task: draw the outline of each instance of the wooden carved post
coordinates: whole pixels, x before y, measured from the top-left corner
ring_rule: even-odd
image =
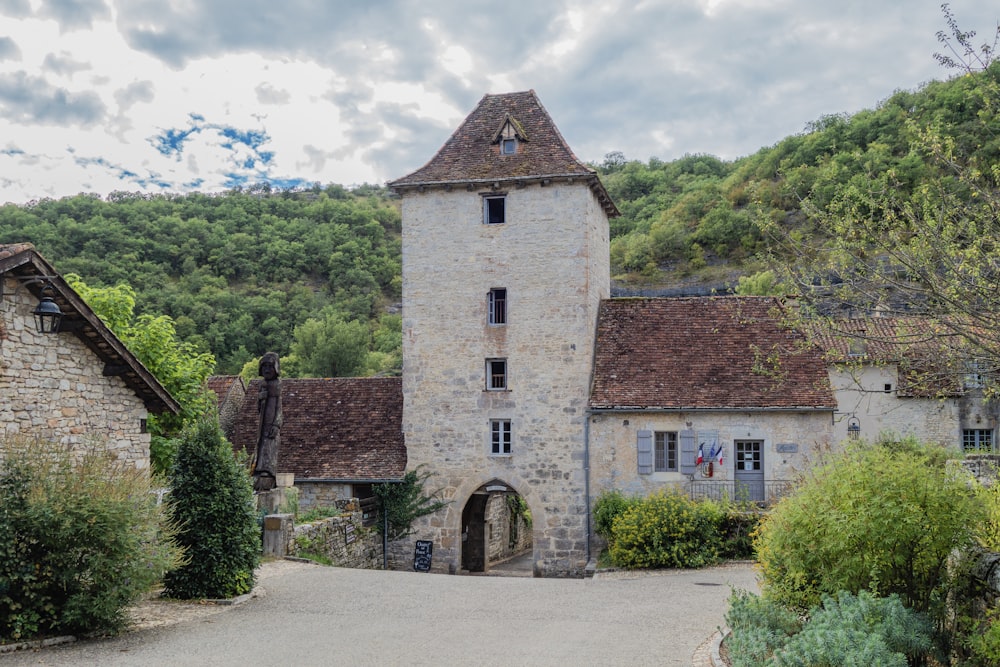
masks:
[[[279,356],[273,352],[268,352],[260,359],[259,372],[264,381],[261,386],[258,396],[259,428],[253,473],[255,492],[270,492],[276,485],[277,463],[280,440],[280,430],[282,422],[281,403],[281,391],[279,375]]]

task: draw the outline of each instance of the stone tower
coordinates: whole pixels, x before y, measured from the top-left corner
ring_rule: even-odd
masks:
[[[409,468],[432,473],[426,488],[440,489],[450,506],[416,525],[413,540],[432,540],[434,571],[484,570],[492,526],[487,508],[490,497],[520,495],[531,512],[535,576],[581,576],[587,563],[589,532],[586,465],[586,415],[599,303],[610,295],[608,217],[618,213],[594,170],[578,161],[533,91],[485,96],[434,157],[422,168],[389,184],[402,198],[403,360],[403,428]]]

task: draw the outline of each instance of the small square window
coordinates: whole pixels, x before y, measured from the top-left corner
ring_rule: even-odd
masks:
[[[488,298],[488,305],[489,309],[488,322],[492,325],[501,325],[507,323],[506,309],[507,291],[505,288],[495,288],[490,290]]]
[[[507,389],[507,363],[506,359],[487,359],[486,364],[487,380],[486,389],[495,391]]]
[[[484,222],[487,224],[503,224],[505,221],[505,196],[493,196],[484,198]]]
[[[491,454],[498,455],[510,454],[512,450],[511,446],[512,434],[511,424],[510,420],[491,420],[490,424],[491,428]]]
[[[508,155],[516,153],[516,139],[504,139],[502,142],[502,153]]]

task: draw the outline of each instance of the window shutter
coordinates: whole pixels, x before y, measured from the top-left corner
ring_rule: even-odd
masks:
[[[697,452],[695,433],[693,430],[684,430],[679,432],[680,456],[680,472],[687,475],[694,474],[697,470],[697,466],[696,462]]]
[[[652,431],[646,430],[641,430],[637,432],[637,448],[638,474],[651,474],[653,471],[653,435]]]

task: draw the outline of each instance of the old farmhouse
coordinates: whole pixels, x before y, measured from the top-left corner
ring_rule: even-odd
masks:
[[[137,468],[148,469],[150,436],[145,429],[148,413],[179,412],[179,404],[30,244],[0,245],[0,389],[5,399],[0,405],[0,435],[7,437],[36,437],[57,441],[76,448],[98,445]],[[35,323],[40,314],[44,322]]]

